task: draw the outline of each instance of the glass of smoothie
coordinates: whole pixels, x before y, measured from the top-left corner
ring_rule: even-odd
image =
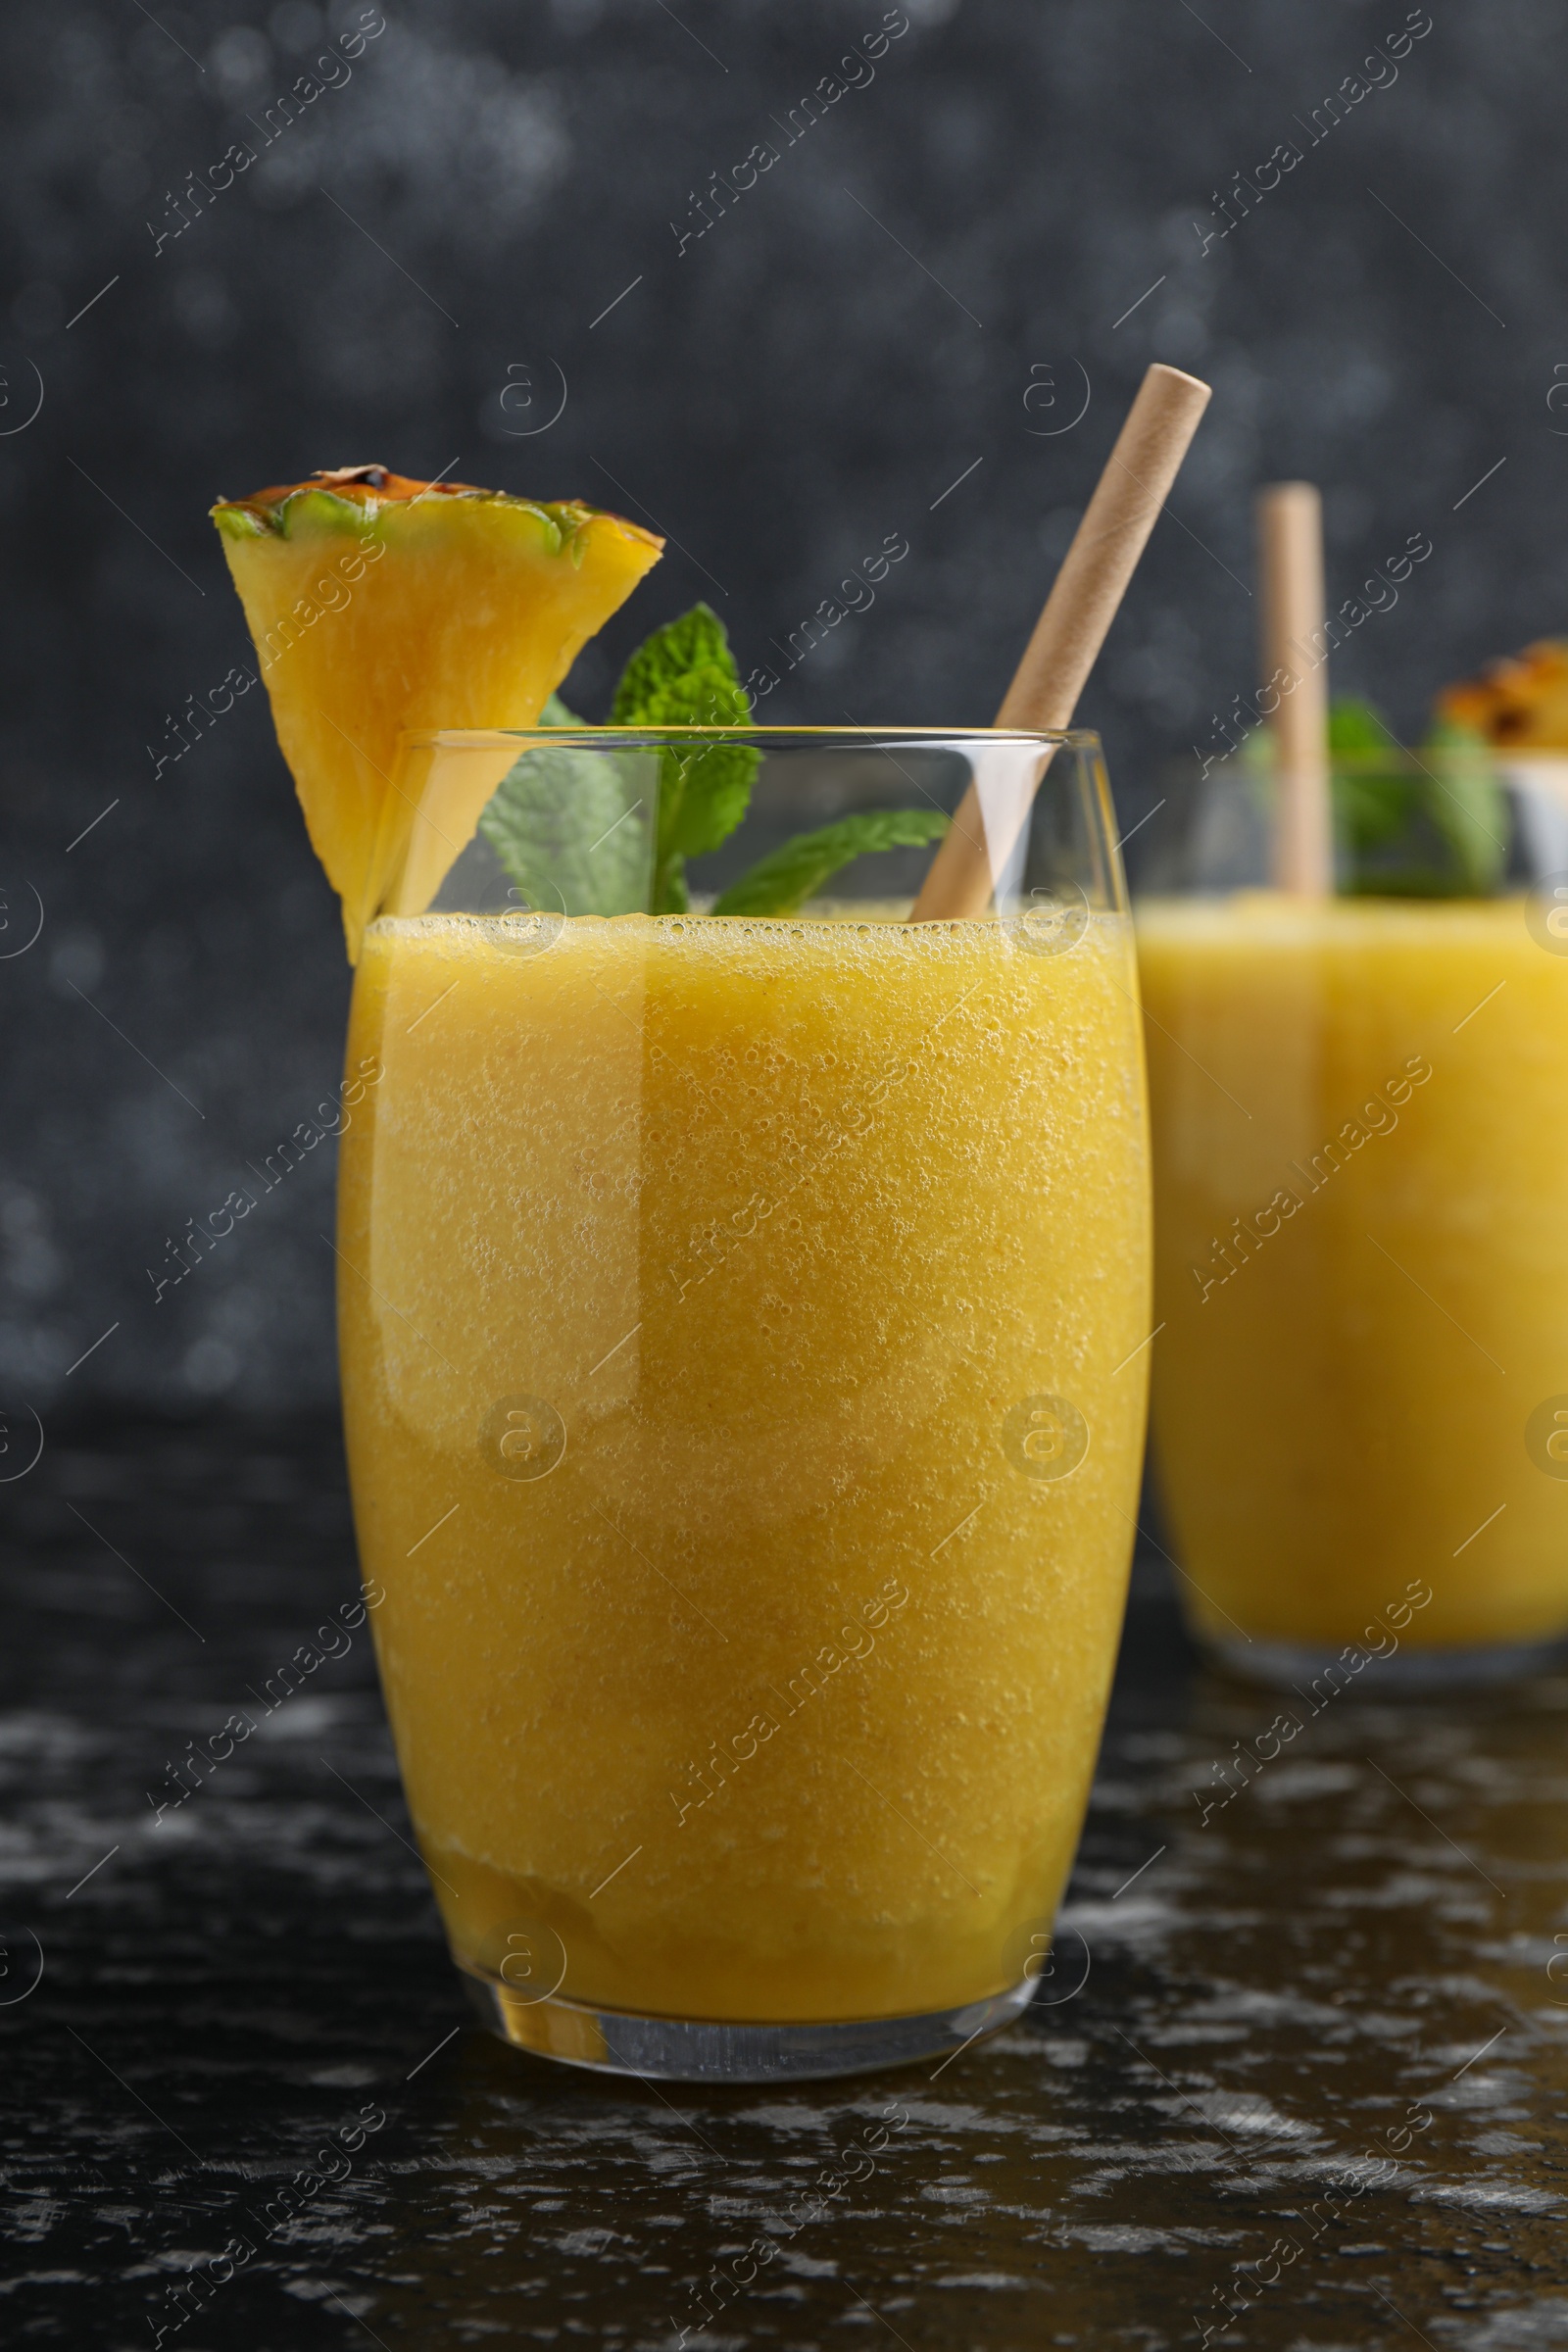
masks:
[[[380,1073],[343,1138],[338,1247],[345,1411],[358,1533],[405,1790],[456,1959],[486,2022],[516,2044],[574,2064],[659,2076],[743,2080],[829,2075],[953,2048],[1012,2019],[1038,1989],[1087,1799],[1120,1630],[1142,1449],[1151,1309],[1145,1094],[1135,957],[1098,742],[1089,733],[565,728],[414,732],[403,743],[396,788],[417,809],[406,858],[363,936],[347,1055]],[[995,903],[977,919],[907,922],[931,842],[971,785],[994,855]],[[690,812],[724,797],[741,820],[671,881],[671,842],[707,840]]]
[[[1315,1705],[1348,1683],[1459,1681],[1527,1670],[1568,1632],[1568,874],[1540,874],[1531,846],[1555,836],[1498,783],[1487,746],[1448,737],[1412,754],[1378,748],[1351,710],[1335,718],[1336,887],[1315,901],[1266,888],[1272,774],[1256,748],[1208,771],[1157,818],[1137,918],[1152,1093],[1156,1232],[1152,1444],[1163,1506],[1192,1627],[1204,1647],[1244,1673],[1297,1688]]]

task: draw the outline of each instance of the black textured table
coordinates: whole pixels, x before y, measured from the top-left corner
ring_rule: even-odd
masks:
[[[122,1427],[57,1440],[0,1497],[4,1534],[0,2043],[7,2250],[0,2340],[84,2349],[540,2344],[876,2347],[1182,2346],[1447,2346],[1505,2352],[1568,2343],[1568,1680],[1470,1699],[1387,1703],[1348,1689],[1243,1786],[1236,1742],[1256,1755],[1279,1702],[1194,1665],[1158,1573],[1140,1568],[1108,1734],[1054,1976],[1018,2028],[944,2063],[821,2086],[715,2091],[590,2078],[514,2055],[468,2023],[409,1838],[365,1630],[316,1636],[357,1591],[336,1434],[314,1425],[220,1430]],[[168,1773],[306,1646],[336,1651],[177,1809]]]

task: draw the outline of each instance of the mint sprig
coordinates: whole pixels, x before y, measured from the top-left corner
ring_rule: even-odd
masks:
[[[617,773],[623,763],[582,745],[532,748],[515,761],[480,818],[480,828],[508,873],[537,906],[564,903],[566,913],[679,912],[687,910],[686,861],[718,849],[746,816],[761,754],[754,745],[719,739],[662,748],[657,833],[651,849]],[[629,660],[614,691],[610,725],[648,730],[745,726],[752,713],[721,620],[704,603],[653,632]],[[845,865],[863,854],[904,846],[923,846],[943,837],[949,821],[937,811],[887,810],[853,816],[794,839],[760,861],[720,896],[715,915],[793,913]],[[583,723],[553,695],[541,715],[540,726],[581,727]]]
[[[566,745],[529,750],[518,759],[479,817],[480,830],[530,906],[541,909],[607,916],[642,910],[648,902],[651,865],[650,825],[634,807],[627,807],[629,772],[624,764],[595,751]],[[539,716],[542,727],[580,728],[585,724],[553,694]]]
[[[610,718],[611,725],[657,728],[685,725],[744,724],[750,715],[750,704],[741,685],[722,622],[707,604],[700,603],[684,614],[657,629],[629,659],[614,692]]]
[[[610,714],[612,725],[653,729],[745,725],[751,713],[721,620],[704,603],[655,632],[631,658],[617,686]],[[745,816],[760,756],[753,746],[719,742],[685,750],[666,747],[661,760],[659,820],[651,907],[654,914],[684,911],[689,904],[685,878],[685,860],[718,848]]]
[[[1482,738],[1446,720],[1435,723],[1419,751],[1406,754],[1378,710],[1366,701],[1343,697],[1331,705],[1329,728],[1335,813],[1348,871],[1341,886],[1347,895],[1445,898],[1494,896],[1500,884],[1508,844],[1508,806],[1495,778],[1492,754]]]

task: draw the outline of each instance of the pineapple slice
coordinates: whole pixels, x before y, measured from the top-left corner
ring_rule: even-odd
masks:
[[[465,801],[417,820],[415,796],[401,789],[401,739],[408,730],[531,727],[586,640],[604,624],[660,556],[663,541],[621,518],[575,502],[544,504],[453,482],[424,483],[363,465],[215,505],[213,512],[269,689],[277,738],[294,777],[314,848],[340,897],[350,961],[357,961],[364,928],[381,906],[422,910],[473,832],[490,792],[512,760],[473,761]]]
[[[1540,640],[1516,658],[1494,661],[1481,676],[1446,688],[1438,698],[1438,715],[1478,732],[1494,745],[1517,751],[1568,751],[1568,640]]]

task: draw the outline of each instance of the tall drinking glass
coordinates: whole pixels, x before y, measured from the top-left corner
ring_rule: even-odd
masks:
[[[400,782],[421,810],[405,885],[368,933],[354,992],[349,1066],[381,1071],[344,1141],[339,1319],[354,1508],[406,1794],[455,1955],[487,2023],[517,2044],[582,2065],[691,2079],[827,2075],[952,2048],[1016,2015],[1038,1986],[1087,1799],[1123,1609],[1144,1428],[1150,1279],[1145,1105],[1135,958],[1094,737],[806,730],[437,734],[408,743]],[[985,920],[905,923],[928,852],[867,855],[787,917],[707,912],[737,875],[795,837],[880,809],[951,808],[978,783],[997,890]],[[750,812],[720,853],[693,863],[688,912],[645,914],[673,806],[700,760],[740,760]]]
[[[1549,1654],[1568,1630],[1568,820],[1559,802],[1517,777],[1504,792],[1484,747],[1336,761],[1340,896],[1313,904],[1266,890],[1270,778],[1240,760],[1172,795],[1155,822],[1137,912],[1152,1088],[1156,1221],[1153,1452],[1189,1614],[1199,1641],[1237,1669],[1301,1691],[1315,1709],[1349,1683],[1464,1681],[1522,1672]]]

